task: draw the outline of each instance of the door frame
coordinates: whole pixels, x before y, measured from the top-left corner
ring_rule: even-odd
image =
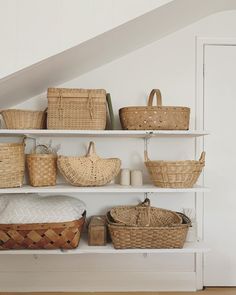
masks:
[[[196,37],[195,44],[195,122],[194,122],[196,130],[205,130],[205,61],[206,57],[205,52],[207,46],[236,46],[236,38],[208,38]],[[199,232],[199,237],[204,241],[204,193],[200,193],[195,199],[195,203],[198,221],[200,221],[198,230]],[[204,258],[204,254],[196,254],[196,270],[197,278],[196,276],[197,289],[201,289],[205,284],[204,269],[205,263]],[[195,143],[195,156],[199,155],[204,149],[204,137],[196,140]],[[201,178],[201,181],[204,186],[204,171]]]

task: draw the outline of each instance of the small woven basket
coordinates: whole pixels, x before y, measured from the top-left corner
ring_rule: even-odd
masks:
[[[33,153],[27,155],[26,157],[27,169],[28,167],[30,185],[35,187],[48,186],[55,186],[56,184],[57,172],[57,156],[54,152],[53,154],[46,145],[37,145],[33,152]],[[38,148],[42,148],[44,149],[43,153],[37,153]]]
[[[104,185],[108,183],[116,176],[117,176],[120,170],[121,163],[120,159],[116,158],[111,158],[103,159],[98,156],[95,151],[95,147],[94,142],[90,142],[87,154],[86,156],[79,157],[75,157],[59,156],[57,164],[60,171],[66,180],[71,184],[77,186],[99,186]]]
[[[120,109],[119,112],[121,124],[123,129],[128,130],[188,130],[189,126],[190,108],[184,107],[166,106],[162,106],[162,98],[161,93],[159,89],[153,89],[149,95],[148,104],[146,107],[134,106],[136,107],[125,107]],[[157,101],[157,106],[153,106],[153,101],[154,95],[156,95]]]
[[[189,226],[192,224],[189,218],[183,214],[175,212],[175,214],[178,214],[182,221],[182,223],[175,223],[167,225],[151,226],[130,226],[115,222],[109,211],[107,217],[108,226],[111,237],[115,249],[141,248],[143,249],[152,248],[156,249],[177,248],[183,248],[186,238]]]
[[[0,224],[0,250],[19,249],[72,249],[77,247],[79,243],[85,219],[86,212],[81,219],[69,222],[57,223],[23,224]]]
[[[25,167],[25,156],[24,152],[25,148],[25,139],[24,137],[22,143],[0,143],[0,188],[6,188],[21,187],[23,184],[24,175]]]
[[[89,130],[104,130],[106,126],[106,91],[102,89],[78,89],[56,88],[49,88],[47,93],[48,99],[47,126],[48,129],[54,129]]]
[[[182,224],[182,219],[179,215],[172,211],[159,208],[151,207],[150,205],[150,201],[147,197],[144,202],[141,203],[137,206],[123,206],[115,207],[110,210],[110,214],[114,221],[117,223],[130,226],[169,226],[175,224]]]
[[[23,110],[9,109],[7,110],[2,110],[0,113],[2,116],[4,120],[7,129],[44,129],[46,126],[46,111],[35,111]]]
[[[147,168],[152,181],[155,186],[166,188],[192,188],[197,181],[200,175],[205,164],[205,152],[202,152],[201,156],[199,161],[190,160],[182,161],[150,161],[148,157],[147,152],[145,152],[145,164]]]

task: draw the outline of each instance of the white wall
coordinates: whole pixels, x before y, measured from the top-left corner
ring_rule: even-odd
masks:
[[[192,111],[191,128],[195,127],[195,37],[232,37],[236,35],[236,11],[230,11],[211,16],[155,43],[126,56],[65,84],[65,87],[104,88],[111,92],[115,111],[125,105],[145,104],[148,92],[154,87],[162,89],[164,105],[183,105],[190,106]],[[16,261],[11,258],[4,258],[8,263],[10,273],[2,275],[2,282],[0,277],[0,287],[6,291],[8,281],[17,277],[21,271],[20,278],[24,278],[33,270],[39,270],[35,265],[40,266],[48,275],[44,273],[43,278],[45,285],[51,290],[63,285],[63,283],[56,286],[55,279],[61,277],[61,272],[68,271],[67,276],[69,277],[72,270],[78,272],[78,282],[72,282],[73,288],[79,287],[79,273],[89,265],[90,278],[96,278],[96,271],[109,270],[110,274],[118,268],[121,272],[127,268],[127,280],[126,284],[130,286],[129,282],[129,272],[144,268],[150,271],[143,274],[143,287],[152,273],[164,271],[173,273],[180,268],[185,271],[194,270],[194,256],[190,255],[184,258],[174,255],[174,257],[167,256],[163,257],[152,255],[150,260],[143,260],[141,256],[133,261],[131,256],[125,257],[113,257],[113,266],[107,256],[101,262],[100,257],[84,258],[79,257],[76,261],[71,258],[61,258],[55,262],[53,257],[44,258],[40,256],[36,263],[32,258],[18,257]],[[97,144],[97,149],[102,156],[119,156],[123,161],[123,166],[134,167],[143,167],[143,144],[141,140],[135,139],[123,139],[118,141],[98,139]],[[194,157],[194,139],[154,139],[150,145],[150,158],[157,159],[182,159]],[[104,212],[110,205],[117,204],[131,203],[144,196],[130,195],[106,195],[89,196],[80,196],[89,205],[89,214]],[[194,206],[194,196],[190,194],[174,195],[164,194],[150,196],[153,204],[162,207],[177,209]],[[85,139],[72,139],[63,142],[62,152],[67,154],[82,153],[84,149]],[[42,108],[46,106],[46,99],[32,100],[18,106],[23,108],[36,107]],[[42,288],[35,278],[31,272],[31,277],[37,290]],[[33,287],[27,288],[27,281],[22,290],[29,290]],[[0,267],[1,271],[5,272],[4,262]],[[55,269],[50,264],[57,267],[58,272],[50,272]],[[77,266],[69,269],[71,263]],[[95,273],[90,269],[95,265]],[[121,261],[123,266],[117,267]],[[174,281],[172,287],[178,283]],[[93,286],[97,284],[94,280]],[[158,274],[156,273],[157,279],[158,284]],[[171,283],[166,281],[167,285]]]
[[[43,59],[76,45],[132,19],[166,3],[170,2],[170,0],[102,0],[23,0],[19,1],[15,0],[0,0],[0,34],[1,38],[0,55],[0,78]]]

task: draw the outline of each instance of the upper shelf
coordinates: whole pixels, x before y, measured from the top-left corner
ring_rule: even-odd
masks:
[[[204,136],[210,134],[206,131],[198,130],[190,130],[186,131],[182,130],[140,130],[45,130],[18,130],[4,129],[0,129],[0,136],[15,136],[24,135],[42,137],[42,136],[57,137],[128,137],[139,138],[162,137],[195,137]]]

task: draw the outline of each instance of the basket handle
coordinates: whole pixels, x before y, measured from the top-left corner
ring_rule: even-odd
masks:
[[[205,162],[205,157],[206,153],[203,151],[201,154],[199,161],[200,163],[204,164]]]
[[[37,152],[37,150],[39,147],[43,147],[45,150],[47,155],[48,153],[49,155],[50,151],[48,146],[43,144],[40,144],[36,146],[35,147],[32,152],[32,153],[36,154]]]
[[[88,151],[87,152],[87,156],[92,156],[90,155],[96,154],[95,148],[95,144],[92,140],[89,144]]]
[[[144,152],[144,158],[145,162],[148,162],[149,160],[148,153],[146,149]]]
[[[149,198],[145,198],[145,200],[139,204],[138,205],[137,207],[142,207],[146,208],[146,211],[147,215],[145,219],[146,220],[141,220],[141,224],[139,225],[144,226],[148,226],[150,225],[151,217],[151,211],[150,200]],[[143,224],[143,221],[145,221],[145,224]]]
[[[159,89],[152,89],[152,91],[150,93],[148,100],[148,106],[153,106],[153,103],[154,95],[156,95],[157,102],[157,106],[162,106],[162,98],[161,93]]]

